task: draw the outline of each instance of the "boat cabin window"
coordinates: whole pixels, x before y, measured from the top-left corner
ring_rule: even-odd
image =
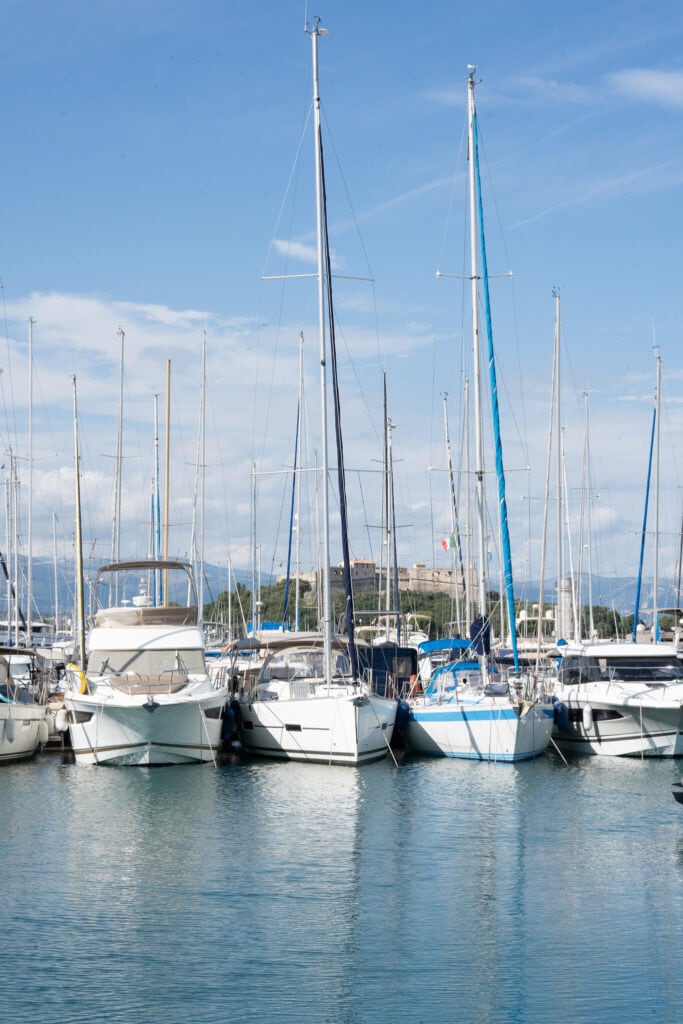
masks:
[[[578,657],[570,656],[562,659],[560,670],[560,682],[564,685],[572,685],[598,681],[602,678],[600,666],[597,659],[590,657]]]
[[[677,681],[683,681],[683,667],[678,659],[674,657],[660,657],[629,659],[624,658],[600,659],[604,666],[604,677],[628,681],[651,683]]]
[[[324,654],[320,648],[305,650],[298,648],[272,654],[262,669],[260,676],[260,682],[267,682],[271,680],[320,679],[324,676]],[[347,675],[351,672],[348,656],[343,652],[332,651],[332,670],[334,675]]]
[[[583,657],[567,656],[562,661],[560,669],[560,682],[565,685],[571,685],[589,682],[615,680],[656,685],[660,683],[683,681],[683,665],[676,656],[656,657]]]
[[[116,651],[98,650],[89,653],[87,671],[91,673],[104,674],[120,674],[133,673],[143,675],[155,675],[172,672],[201,673],[206,671],[202,649],[144,650],[135,650]]]

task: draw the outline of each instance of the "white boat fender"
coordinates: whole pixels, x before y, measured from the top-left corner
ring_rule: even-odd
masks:
[[[60,708],[55,717],[55,728],[59,733],[65,732],[68,728],[68,714],[65,708]]]
[[[11,716],[7,718],[5,727],[6,739],[11,743],[15,740],[15,724],[14,720]]]
[[[43,747],[47,744],[49,737],[49,731],[47,721],[44,719],[39,722],[39,727],[38,734],[39,742]]]
[[[587,732],[591,731],[593,727],[593,714],[592,709],[590,705],[585,705],[583,709],[583,714],[582,718],[583,726],[584,730]]]
[[[69,663],[66,667],[68,674],[75,678],[77,685],[77,692],[84,695],[87,691],[87,677],[81,668],[77,665],[73,663]]]

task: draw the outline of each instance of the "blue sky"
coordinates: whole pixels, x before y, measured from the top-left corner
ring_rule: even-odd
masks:
[[[119,326],[126,334],[122,555],[145,554],[153,446],[153,396],[158,393],[162,420],[167,359],[172,361],[171,547],[178,555],[189,551],[197,451],[202,333],[207,335],[206,558],[246,568],[250,555],[252,460],[257,466],[257,523],[263,570],[278,571],[286,555],[288,484],[282,470],[292,463],[300,332],[305,335],[306,458],[312,466],[319,451],[315,290],[311,280],[263,281],[265,275],[309,273],[313,229],[310,42],[303,23],[318,13],[330,35],[320,41],[320,73],[340,347],[354,555],[379,558],[382,373],[386,370],[396,466],[400,563],[447,564],[439,539],[449,531],[441,394],[447,392],[453,447],[462,433],[462,390],[470,356],[462,282],[435,273],[462,274],[464,266],[464,132],[467,64],[476,64],[490,273],[514,276],[492,281],[493,322],[499,370],[516,575],[538,575],[556,287],[562,298],[562,406],[571,528],[577,541],[585,392],[589,393],[593,567],[605,575],[636,572],[655,381],[655,340],[662,359],[660,574],[674,572],[682,497],[677,441],[681,434],[681,239],[683,232],[683,11],[676,2],[479,5],[331,2],[313,7],[304,3],[44,2],[3,4],[0,58],[3,103],[0,205],[0,276],[2,283],[3,450],[12,447],[26,478],[27,319],[34,316],[34,548],[51,558],[53,512],[58,516],[60,548],[69,556],[73,525],[72,374],[78,386],[86,547],[105,562],[109,558],[118,403]],[[302,518],[303,561],[315,562],[313,474],[309,475]]]

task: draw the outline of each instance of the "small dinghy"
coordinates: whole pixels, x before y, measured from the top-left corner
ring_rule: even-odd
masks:
[[[675,800],[679,803],[683,804],[683,779],[673,784],[672,791]]]

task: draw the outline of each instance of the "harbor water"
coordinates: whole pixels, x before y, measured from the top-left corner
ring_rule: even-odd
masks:
[[[298,1024],[438,1024],[548,1024],[678,1022],[683,1004],[683,809],[670,794],[681,768],[676,762],[583,757],[564,765],[556,755],[517,765],[407,759],[397,768],[389,761],[357,769],[251,762],[191,768],[87,768],[65,762],[60,754],[42,754],[32,761],[0,769],[0,841],[5,885],[0,910],[4,950],[0,1019],[18,1024],[203,1024],[291,1022]]]

